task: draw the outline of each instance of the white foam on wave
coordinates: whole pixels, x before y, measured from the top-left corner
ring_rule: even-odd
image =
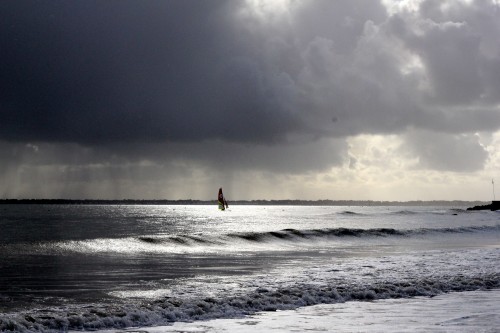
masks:
[[[144,242],[137,238],[133,237],[128,238],[110,239],[98,239],[74,241],[59,242],[50,246],[62,249],[66,251],[72,251],[84,253],[122,253],[126,254],[141,253],[152,253],[175,252],[181,253],[185,252],[186,247],[179,244],[168,244],[168,246],[152,243]],[[196,252],[197,248],[191,248],[191,252]]]
[[[366,229],[352,228],[331,228],[303,230],[289,229],[261,232],[236,232],[218,235],[203,235],[199,234],[189,235],[179,234],[175,235],[149,235],[121,238],[101,238],[81,240],[72,240],[31,244],[4,245],[5,252],[28,253],[56,253],[73,252],[89,254],[110,253],[133,254],[150,253],[161,254],[165,253],[180,254],[203,254],[226,253],[238,254],[252,252],[283,251],[305,251],[323,249],[348,248],[371,245],[393,245],[402,244],[409,245],[423,243],[435,243],[438,236],[439,243],[450,242],[466,238],[470,240],[477,236],[478,242],[489,241],[500,234],[500,224],[492,226],[481,226],[446,228],[427,228],[408,230],[400,230],[389,228]]]
[[[173,293],[171,289],[163,289],[159,289],[139,290],[127,290],[113,291],[108,293],[113,296],[118,298],[131,299],[135,298],[138,299],[159,299],[169,297],[173,297]]]
[[[432,296],[451,291],[483,290],[500,287],[500,273],[498,269],[498,249],[484,249],[466,250],[452,252],[434,251],[421,252],[417,255],[396,255],[373,258],[360,258],[327,263],[318,259],[302,265],[281,267],[258,275],[222,277],[199,276],[193,279],[188,279],[166,291],[167,295],[158,292],[155,298],[139,301],[130,300],[121,305],[93,306],[82,308],[61,308],[0,316],[0,329],[8,329],[38,331],[83,330],[161,325],[177,321],[186,321],[241,317],[255,312],[283,310],[318,304],[339,303],[356,300],[370,300],[413,297],[418,296]],[[124,292],[120,296],[127,298],[135,295]]]
[[[23,316],[13,316],[0,318],[0,329],[28,330],[33,331],[58,330],[85,330],[109,328],[120,328],[134,326],[149,326],[165,324],[178,321],[206,320],[217,318],[231,318],[240,317],[262,311],[288,310],[309,305],[339,303],[356,300],[360,301],[396,298],[404,298],[418,296],[434,296],[443,292],[458,291],[465,291],[500,287],[500,278],[499,274],[474,276],[469,279],[452,279],[446,280],[443,276],[436,280],[428,280],[424,283],[413,281],[386,282],[371,285],[343,287],[308,285],[298,285],[292,288],[270,290],[265,288],[260,288],[249,294],[219,299],[209,297],[187,300],[180,298],[169,298],[136,306],[107,307],[103,308],[94,307],[90,309],[80,309],[77,313],[73,310],[55,313],[45,312],[41,315],[34,313],[27,314]]]
[[[67,241],[44,245],[47,250],[59,250],[83,253],[121,253],[125,254],[144,253],[154,253],[159,254],[166,253],[179,254],[188,253],[192,254],[217,253],[237,253],[253,251],[283,251],[288,250],[291,244],[276,243],[272,248],[269,244],[259,243],[254,243],[242,240],[229,242],[230,241],[204,242],[197,242],[187,238],[183,238],[181,242],[156,236],[152,236],[147,238],[154,241],[144,241],[144,239],[135,237],[116,239],[97,239],[77,241]]]
[[[476,332],[497,332],[500,325],[500,315],[498,309],[500,302],[500,290],[494,291],[476,291],[444,294],[433,298],[419,297],[412,299],[397,299],[379,300],[371,302],[351,302],[310,306],[293,310],[261,313],[243,318],[233,319],[217,319],[201,322],[177,322],[172,325],[151,327],[140,329],[151,333],[184,332],[237,332],[241,333],[302,332],[318,333],[329,332],[403,332],[463,333]],[[106,330],[99,333],[115,333],[115,330]]]

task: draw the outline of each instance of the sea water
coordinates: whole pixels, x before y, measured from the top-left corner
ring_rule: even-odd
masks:
[[[316,311],[317,307],[368,304],[382,309],[386,301],[408,300],[487,292],[497,293],[500,288],[500,213],[488,211],[467,211],[462,207],[419,207],[255,206],[235,205],[222,212],[215,206],[86,205],[1,205],[0,210],[0,331],[54,331],[122,329],[137,327],[168,326],[174,323],[231,318],[244,318],[265,312]],[[335,318],[335,310],[327,315]]]

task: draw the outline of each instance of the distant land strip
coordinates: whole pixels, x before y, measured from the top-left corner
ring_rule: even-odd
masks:
[[[355,200],[236,200],[234,201],[229,201],[229,205],[275,205],[298,206],[459,206],[457,207],[483,204],[486,202],[480,201],[462,201],[458,200],[450,201],[441,200],[431,201],[387,201]],[[217,200],[195,200],[191,199],[173,200],[166,200],[162,199],[154,200],[123,199],[119,200],[90,199],[0,199],[0,204],[26,204],[81,205],[217,205]]]

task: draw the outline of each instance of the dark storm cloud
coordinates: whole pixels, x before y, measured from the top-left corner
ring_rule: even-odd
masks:
[[[463,141],[471,151],[479,147],[470,134],[479,131],[494,132],[500,128],[500,44],[500,9],[493,1],[458,2],[421,1],[417,10],[401,10],[393,14],[379,1],[349,0],[288,1],[282,9],[275,2],[243,1],[222,0],[120,1],[18,1],[0,1],[0,139],[26,148],[28,143],[57,143],[61,145],[52,149],[52,159],[67,164],[101,163],[115,155],[118,163],[146,159],[158,161],[191,160],[217,168],[221,165],[285,172],[317,171],[340,165],[348,154],[343,139],[360,134],[402,134],[410,128],[430,132],[439,147]],[[429,167],[443,169],[449,164],[436,161],[439,151],[425,156],[426,145],[417,135],[405,135],[410,148]],[[452,170],[480,169],[488,157],[481,149],[476,163],[454,162]],[[224,154],[211,146],[215,143],[231,148],[234,154]],[[44,163],[31,154],[30,163]]]
[[[0,3],[1,21],[0,110],[2,119],[0,130],[2,138],[8,140],[25,140],[68,141],[93,144],[114,141],[196,140],[221,137],[237,140],[266,140],[292,125],[289,119],[279,119],[279,106],[267,101],[265,83],[253,60],[238,60],[245,52],[228,21],[230,5],[217,1],[41,1],[8,1]]]

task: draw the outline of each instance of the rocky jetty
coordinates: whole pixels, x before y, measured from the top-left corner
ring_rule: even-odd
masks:
[[[500,201],[492,201],[492,203],[488,205],[476,206],[468,208],[466,209],[469,210],[489,210],[493,211],[500,210]]]

